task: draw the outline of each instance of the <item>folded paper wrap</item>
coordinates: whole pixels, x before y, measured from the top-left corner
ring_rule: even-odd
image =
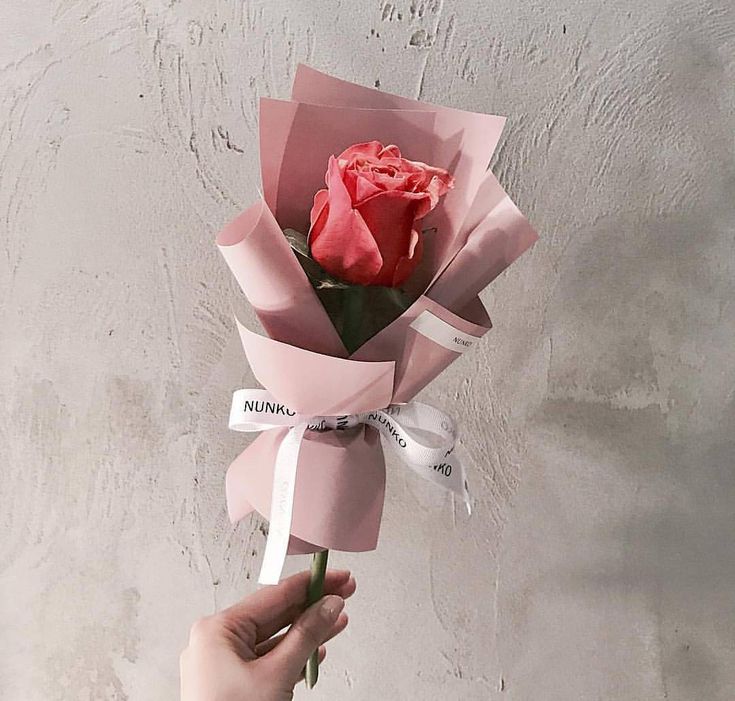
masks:
[[[288,548],[292,554],[325,550],[364,551],[376,548],[384,498],[385,466],[378,425],[354,417],[406,404],[492,327],[478,294],[537,240],[537,234],[486,167],[503,130],[504,118],[433,106],[342,81],[299,65],[290,101],[260,100],[260,136],[263,197],[223,229],[216,243],[267,334],[267,339],[238,324],[242,344],[255,377],[274,401],[307,421],[353,416],[355,424],[342,430],[308,430],[303,422],[263,425],[258,436],[230,466],[226,481],[228,512],[234,522],[255,510],[269,519],[274,499],[274,473],[284,441],[298,437],[289,505]],[[284,236],[284,227],[307,231],[313,195],[322,185],[327,158],[352,144],[374,139],[397,144],[407,156],[452,171],[456,186],[424,221],[437,235],[428,238],[420,274],[413,277],[415,303],[350,356]],[[267,579],[277,579],[272,569]]]
[[[279,435],[272,477],[269,514],[270,528],[259,581],[264,584],[273,584],[279,581],[288,549],[290,536],[298,534],[300,543],[304,543],[301,523],[294,519],[294,510],[297,468],[308,431],[333,435],[365,426],[377,431],[398,454],[403,464],[434,484],[462,498],[470,512],[470,499],[464,468],[455,451],[457,431],[452,419],[441,411],[425,404],[413,402],[344,415],[313,415],[296,411],[263,389],[243,389],[234,392],[229,424],[230,429],[246,432],[267,432],[285,426],[290,430]],[[363,496],[355,490],[356,484],[351,474],[355,465],[341,465],[342,474],[330,475],[336,483],[348,478],[349,532],[362,531]],[[344,505],[339,503],[327,512],[332,519]],[[328,547],[336,549],[343,541],[332,541]],[[374,402],[363,398],[361,404],[366,407]],[[316,496],[317,504],[321,505],[322,496]],[[341,529],[334,528],[335,533],[340,534]],[[377,482],[382,485],[384,480],[379,478]],[[369,500],[370,507],[376,502]]]

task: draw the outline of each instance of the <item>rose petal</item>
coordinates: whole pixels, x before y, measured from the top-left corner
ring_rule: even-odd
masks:
[[[353,198],[353,202],[357,205],[369,197],[381,192],[380,187],[363,174],[361,174],[356,176],[356,182],[355,195]]]
[[[381,253],[368,227],[359,212],[353,209],[349,194],[344,184],[336,159],[332,157],[329,162],[327,175],[329,203],[326,219],[318,230],[310,230],[309,243],[312,256],[328,273],[348,282],[365,285],[371,284],[383,265]]]
[[[414,229],[411,234],[411,242],[408,255],[403,257],[397,262],[393,276],[392,287],[398,287],[410,277],[421,260],[423,253],[423,237],[418,231]]]
[[[414,192],[402,190],[383,190],[367,199],[357,205],[361,211],[364,205],[376,197],[389,193],[394,196],[400,196],[407,200],[415,201],[414,219],[419,219],[426,215],[431,209],[430,197],[428,193],[422,192]]]
[[[309,236],[318,235],[318,231],[322,228],[323,224],[326,219],[328,203],[328,191],[325,189],[317,191],[314,197],[314,202],[310,214],[310,223],[311,227]]]
[[[357,197],[357,180],[359,176],[358,172],[348,164],[343,171],[342,179],[352,202],[356,201]]]
[[[406,185],[406,176],[399,174],[388,174],[377,171],[371,171],[362,174],[364,178],[368,179],[376,185],[379,190],[407,190]]]
[[[352,145],[344,150],[338,157],[339,160],[347,161],[356,156],[365,158],[369,157],[373,158],[377,158],[384,146],[378,141],[370,141]]]
[[[393,286],[395,268],[404,257],[414,261],[414,268],[418,261],[416,254],[416,243],[413,230],[416,209],[421,203],[416,194],[397,191],[386,191],[373,196],[361,204],[358,210],[371,233],[383,258],[383,264],[371,284]]]
[[[398,146],[392,144],[387,146],[383,147],[379,154],[379,157],[381,160],[387,158],[394,158],[401,159],[401,153]]]

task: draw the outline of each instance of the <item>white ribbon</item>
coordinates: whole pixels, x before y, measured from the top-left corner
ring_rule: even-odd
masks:
[[[273,398],[265,389],[241,389],[234,392],[229,419],[229,429],[243,432],[258,432],[284,426],[290,427],[278,450],[274,470],[270,525],[259,581],[262,584],[275,584],[279,582],[287,551],[290,534],[299,450],[306,431],[342,430],[365,424],[377,429],[385,440],[398,452],[403,463],[424,478],[462,498],[470,513],[470,498],[464,468],[454,451],[457,435],[457,429],[452,419],[436,408],[417,402],[390,406],[385,409],[344,416],[301,416]]]

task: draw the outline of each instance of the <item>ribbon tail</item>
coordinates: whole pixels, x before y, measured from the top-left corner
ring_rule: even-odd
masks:
[[[453,449],[442,462],[431,465],[408,463],[408,466],[423,478],[456,496],[461,497],[469,514],[471,515],[471,502],[464,464],[456,454],[456,449]]]
[[[457,432],[452,419],[434,407],[415,402],[385,410],[361,415],[361,420],[377,429],[386,441],[398,452],[404,464],[425,479],[457,496],[461,496],[471,516],[471,502],[465,468],[455,450]],[[433,445],[425,443],[414,434],[416,430],[431,433],[434,438]]]
[[[308,427],[308,423],[302,423],[290,429],[282,441],[278,451],[274,468],[272,497],[267,540],[260,573],[258,580],[260,584],[277,584],[280,580],[288,548],[292,519],[298,457],[304,434]]]

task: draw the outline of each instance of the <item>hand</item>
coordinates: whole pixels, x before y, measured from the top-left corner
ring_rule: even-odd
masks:
[[[310,654],[318,647],[320,663],[326,655],[324,643],[345,629],[349,619],[342,611],[345,599],[355,593],[356,583],[348,571],[329,570],[325,578],[323,598],[304,612],[309,573],[303,572],[284,580],[280,584],[262,589],[231,607],[197,622],[192,626],[188,645],[180,657],[181,701],[286,701],[293,699],[293,688],[303,677],[303,669]],[[277,634],[284,628],[290,625],[288,632]]]

